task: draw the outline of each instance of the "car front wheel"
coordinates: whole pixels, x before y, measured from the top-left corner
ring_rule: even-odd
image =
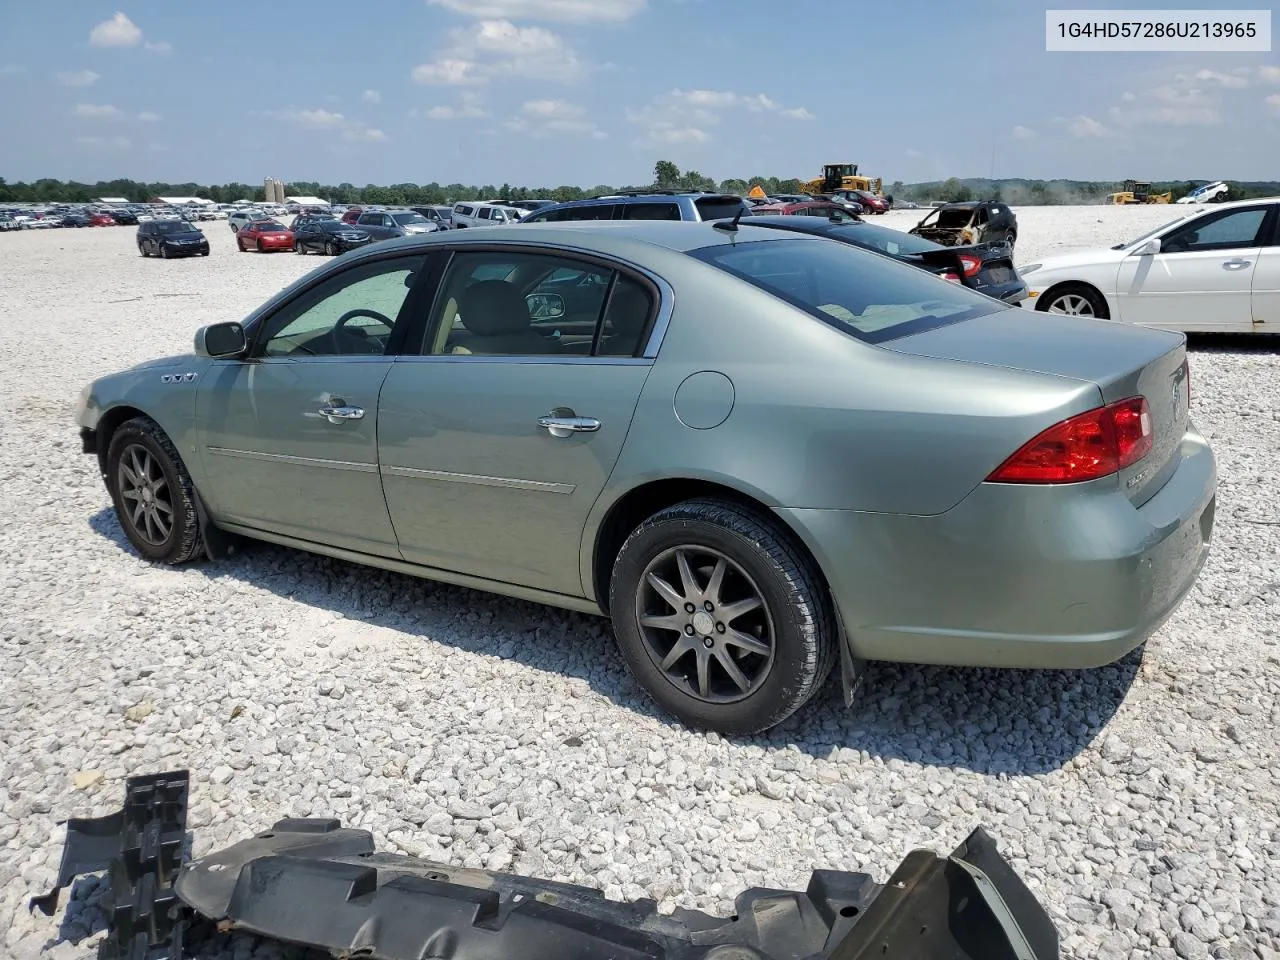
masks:
[[[126,536],[137,551],[148,559],[169,564],[181,564],[202,554],[203,544],[195,502],[194,486],[181,457],[163,430],[150,418],[138,417],[125,422],[112,435],[106,459],[106,481],[118,519]]]
[[[812,698],[832,670],[837,650],[833,616],[823,581],[810,560],[772,520],[760,512],[725,501],[700,499],[683,502],[656,513],[630,534],[619,553],[612,572],[609,602],[618,644],[628,668],[660,706],[686,724],[732,736],[761,732],[785,720]]]
[[[1050,292],[1049,296],[1042,301],[1042,310],[1049,313],[1099,319],[1109,319],[1109,311],[1105,300],[1097,290],[1084,284],[1068,284]]]

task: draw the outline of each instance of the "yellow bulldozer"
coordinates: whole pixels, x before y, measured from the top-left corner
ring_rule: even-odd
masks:
[[[1122,190],[1108,195],[1108,203],[1115,205],[1144,204],[1167,204],[1172,202],[1172,193],[1156,194],[1151,193],[1151,183],[1132,180],[1125,180]]]
[[[804,193],[812,195],[821,194],[830,194],[840,190],[864,190],[879,196],[883,196],[882,179],[859,175],[857,164],[846,163],[844,164],[827,164],[823,166],[823,174],[821,178],[816,178],[803,183],[801,188]]]

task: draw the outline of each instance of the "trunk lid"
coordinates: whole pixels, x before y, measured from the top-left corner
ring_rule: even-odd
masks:
[[[1152,423],[1152,450],[1145,458],[1120,473],[1120,484],[1132,501],[1140,505],[1156,493],[1176,468],[1175,454],[1188,423],[1189,390],[1186,365],[1185,337],[1181,334],[1118,323],[1038,313],[1029,318],[1025,311],[1009,308],[970,320],[879,344],[882,348],[905,354],[995,366],[1090,382],[1098,387],[1103,405],[1141,394],[1148,402]]]

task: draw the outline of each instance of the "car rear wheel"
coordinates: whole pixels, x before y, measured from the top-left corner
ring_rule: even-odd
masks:
[[[339,251],[332,241],[327,241],[324,248],[326,255],[331,256],[337,256]]]
[[[181,564],[199,556],[204,549],[195,502],[194,486],[181,457],[163,430],[150,418],[138,417],[124,423],[112,435],[106,459],[107,484],[119,522],[126,536],[137,551],[148,559],[169,564]]]
[[[295,241],[294,248],[294,252],[299,255],[305,255],[306,251],[303,245],[300,241]]]
[[[680,503],[656,513],[633,531],[619,552],[611,575],[609,602],[618,644],[628,668],[659,705],[686,724],[730,735],[746,735],[772,728],[803,706],[820,688],[832,669],[837,651],[833,616],[823,581],[810,560],[769,517],[725,500],[700,499]]]
[[[139,252],[142,257],[149,257],[149,254],[146,249],[143,243],[138,243],[138,248]]]
[[[264,252],[264,248],[261,240],[258,240],[256,243],[257,252],[262,253]]]
[[[1100,319],[1109,319],[1109,311],[1105,300],[1097,290],[1084,284],[1068,284],[1051,291],[1048,297],[1043,300],[1043,312]]]
[[[162,258],[170,258],[170,252],[168,246],[162,242],[159,246],[159,253]]]

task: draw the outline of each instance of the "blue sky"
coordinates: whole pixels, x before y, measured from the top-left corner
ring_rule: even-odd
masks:
[[[1275,179],[1280,133],[1280,60],[1275,53],[1046,53],[1043,5],[1017,0],[906,0],[881,4],[833,4],[810,0],[341,0],[193,3],[163,0],[10,3],[0,63],[0,175],[12,181],[39,177],[257,183],[265,176],[336,183],[448,182],[541,185],[645,182],[658,158],[713,176],[813,176],[824,162],[858,162],[866,173],[908,182],[954,175],[1082,179]],[[1125,7],[1196,7],[1169,1]]]

